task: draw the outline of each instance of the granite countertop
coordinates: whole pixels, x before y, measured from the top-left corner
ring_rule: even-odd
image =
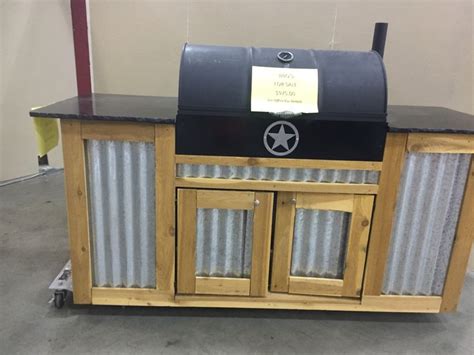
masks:
[[[422,106],[411,106],[389,105],[387,119],[390,132],[419,132],[442,133],[474,134],[474,116],[472,115],[442,107]]]
[[[86,97],[74,97],[30,111],[30,115],[34,117],[91,120],[120,121],[148,122],[153,123],[172,124],[176,123],[177,105],[177,97],[139,96],[107,94],[94,94]],[[420,132],[443,133],[461,133],[474,134],[474,116],[447,108],[426,106],[411,106],[389,105],[387,119],[390,132]]]
[[[144,96],[105,94],[93,94],[90,96],[78,97],[74,97],[46,106],[30,111],[31,117],[40,117],[69,119],[115,121],[123,121],[144,122],[168,124],[174,124],[176,120],[177,108],[177,97]]]

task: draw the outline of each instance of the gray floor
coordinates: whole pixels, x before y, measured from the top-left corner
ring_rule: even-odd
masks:
[[[458,313],[437,315],[285,311],[133,308],[113,307],[80,307],[69,304],[59,311],[47,304],[50,294],[47,287],[68,258],[65,203],[63,189],[63,176],[61,172],[0,188],[0,354],[81,353],[266,353],[398,353],[472,354],[474,346],[474,276],[467,277],[461,304]]]

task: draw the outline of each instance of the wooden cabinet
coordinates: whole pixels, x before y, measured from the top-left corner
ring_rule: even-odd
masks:
[[[266,296],[268,281],[273,199],[273,193],[241,191],[198,190],[188,189],[178,189],[178,269],[177,288],[179,294],[206,294],[223,295]]]
[[[297,294],[334,296],[355,297],[360,296],[374,198],[370,195],[283,192],[278,194],[274,240],[271,286],[271,291]]]

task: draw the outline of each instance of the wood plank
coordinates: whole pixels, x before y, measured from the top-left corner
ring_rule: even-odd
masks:
[[[277,206],[274,233],[273,258],[272,265],[271,290],[274,292],[289,292],[289,278],[291,262],[293,235],[295,219],[295,210],[296,193],[292,192],[279,192],[277,198]]]
[[[335,211],[352,212],[354,203],[354,194],[332,194],[310,193],[299,193],[297,196],[296,208],[311,209],[330,210]]]
[[[431,133],[408,133],[407,149],[409,152],[432,153],[463,153],[474,154],[474,135],[466,134],[453,134]]]
[[[239,190],[274,191],[316,192],[319,193],[342,193],[365,194],[377,194],[379,186],[375,184],[357,184],[335,183],[292,182],[278,181],[235,180],[233,179],[206,178],[191,178],[176,178],[176,187],[195,188],[222,189]]]
[[[154,143],[155,139],[155,129],[154,124],[148,123],[118,122],[82,121],[82,139],[107,140],[131,141],[140,142],[147,142]]]
[[[175,188],[174,184],[175,178],[175,134],[174,125],[155,125],[155,166],[156,214],[156,267],[157,289],[161,291],[165,291],[174,294],[175,264]]]
[[[289,292],[294,294],[315,295],[337,296],[341,296],[342,292],[343,284],[343,280],[307,277],[289,276]]]
[[[241,296],[248,296],[250,293],[250,279],[241,278],[207,277],[196,277],[196,294],[236,295]]]
[[[247,191],[228,191],[202,190],[197,190],[197,208],[207,208],[230,209],[252,210],[254,207],[255,193]]]
[[[442,297],[441,312],[455,311],[457,307],[462,289],[464,284],[465,276],[473,242],[474,234],[474,158],[471,157],[470,167],[465,189],[461,210],[457,227],[456,234],[452,250]]]
[[[267,193],[257,192],[255,195],[255,199],[260,203],[254,207],[253,231],[252,254],[251,278],[250,295],[253,296],[264,296],[267,294],[268,284],[271,239],[272,225],[273,193]]]
[[[379,182],[379,192],[376,198],[371,232],[370,236],[364,281],[363,294],[376,296],[380,295],[383,281],[391,234],[392,227],[397,200],[397,196],[404,164],[407,138],[407,133],[389,133],[386,140],[383,164]]]
[[[134,306],[173,306],[174,302],[174,296],[168,292],[159,292],[155,289],[124,288],[117,288],[95,287],[92,290],[92,304],[97,305],[111,305]]]
[[[362,299],[362,308],[364,311],[387,312],[401,312],[424,313],[438,313],[441,305],[441,297],[433,296],[399,296],[383,295],[381,296],[364,296]]]
[[[73,277],[73,287],[74,291],[73,295],[74,303],[79,304],[91,304],[91,289],[92,285],[91,268],[91,251],[89,237],[89,227],[87,189],[86,182],[84,142],[81,137],[81,122],[74,120],[61,120],[61,129],[64,163],[65,185],[65,190],[67,205],[68,229]]]
[[[367,244],[369,235],[374,197],[369,195],[355,195],[353,201],[354,208],[351,220],[344,273],[344,282],[342,292],[342,296],[351,297],[356,297],[360,296],[361,292],[363,275],[366,257]]]
[[[196,190],[185,190],[179,189],[178,192],[178,248],[178,272],[177,285],[178,293],[185,294],[193,294],[195,291],[195,249],[196,227]]]
[[[176,160],[177,164],[198,164],[215,165],[238,166],[278,167],[285,168],[299,168],[324,169],[364,170],[379,171],[382,167],[382,162],[360,161],[349,161],[327,160],[299,159],[260,158],[217,156],[176,155]]]
[[[176,295],[173,301],[168,294],[161,295],[154,290],[146,289],[115,289],[93,288],[93,305],[145,306],[186,307],[229,308],[266,309],[324,310],[329,311],[388,312],[431,313],[438,313],[441,297],[405,296],[366,296],[363,305],[359,299],[353,299],[330,297],[321,297],[270,293],[265,297],[218,296],[208,295]]]

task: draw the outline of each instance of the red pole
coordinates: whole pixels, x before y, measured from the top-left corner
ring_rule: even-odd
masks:
[[[76,75],[78,96],[87,96],[92,94],[89,54],[88,32],[87,23],[87,15],[86,0],[70,0],[73,32],[74,48],[75,53]]]

